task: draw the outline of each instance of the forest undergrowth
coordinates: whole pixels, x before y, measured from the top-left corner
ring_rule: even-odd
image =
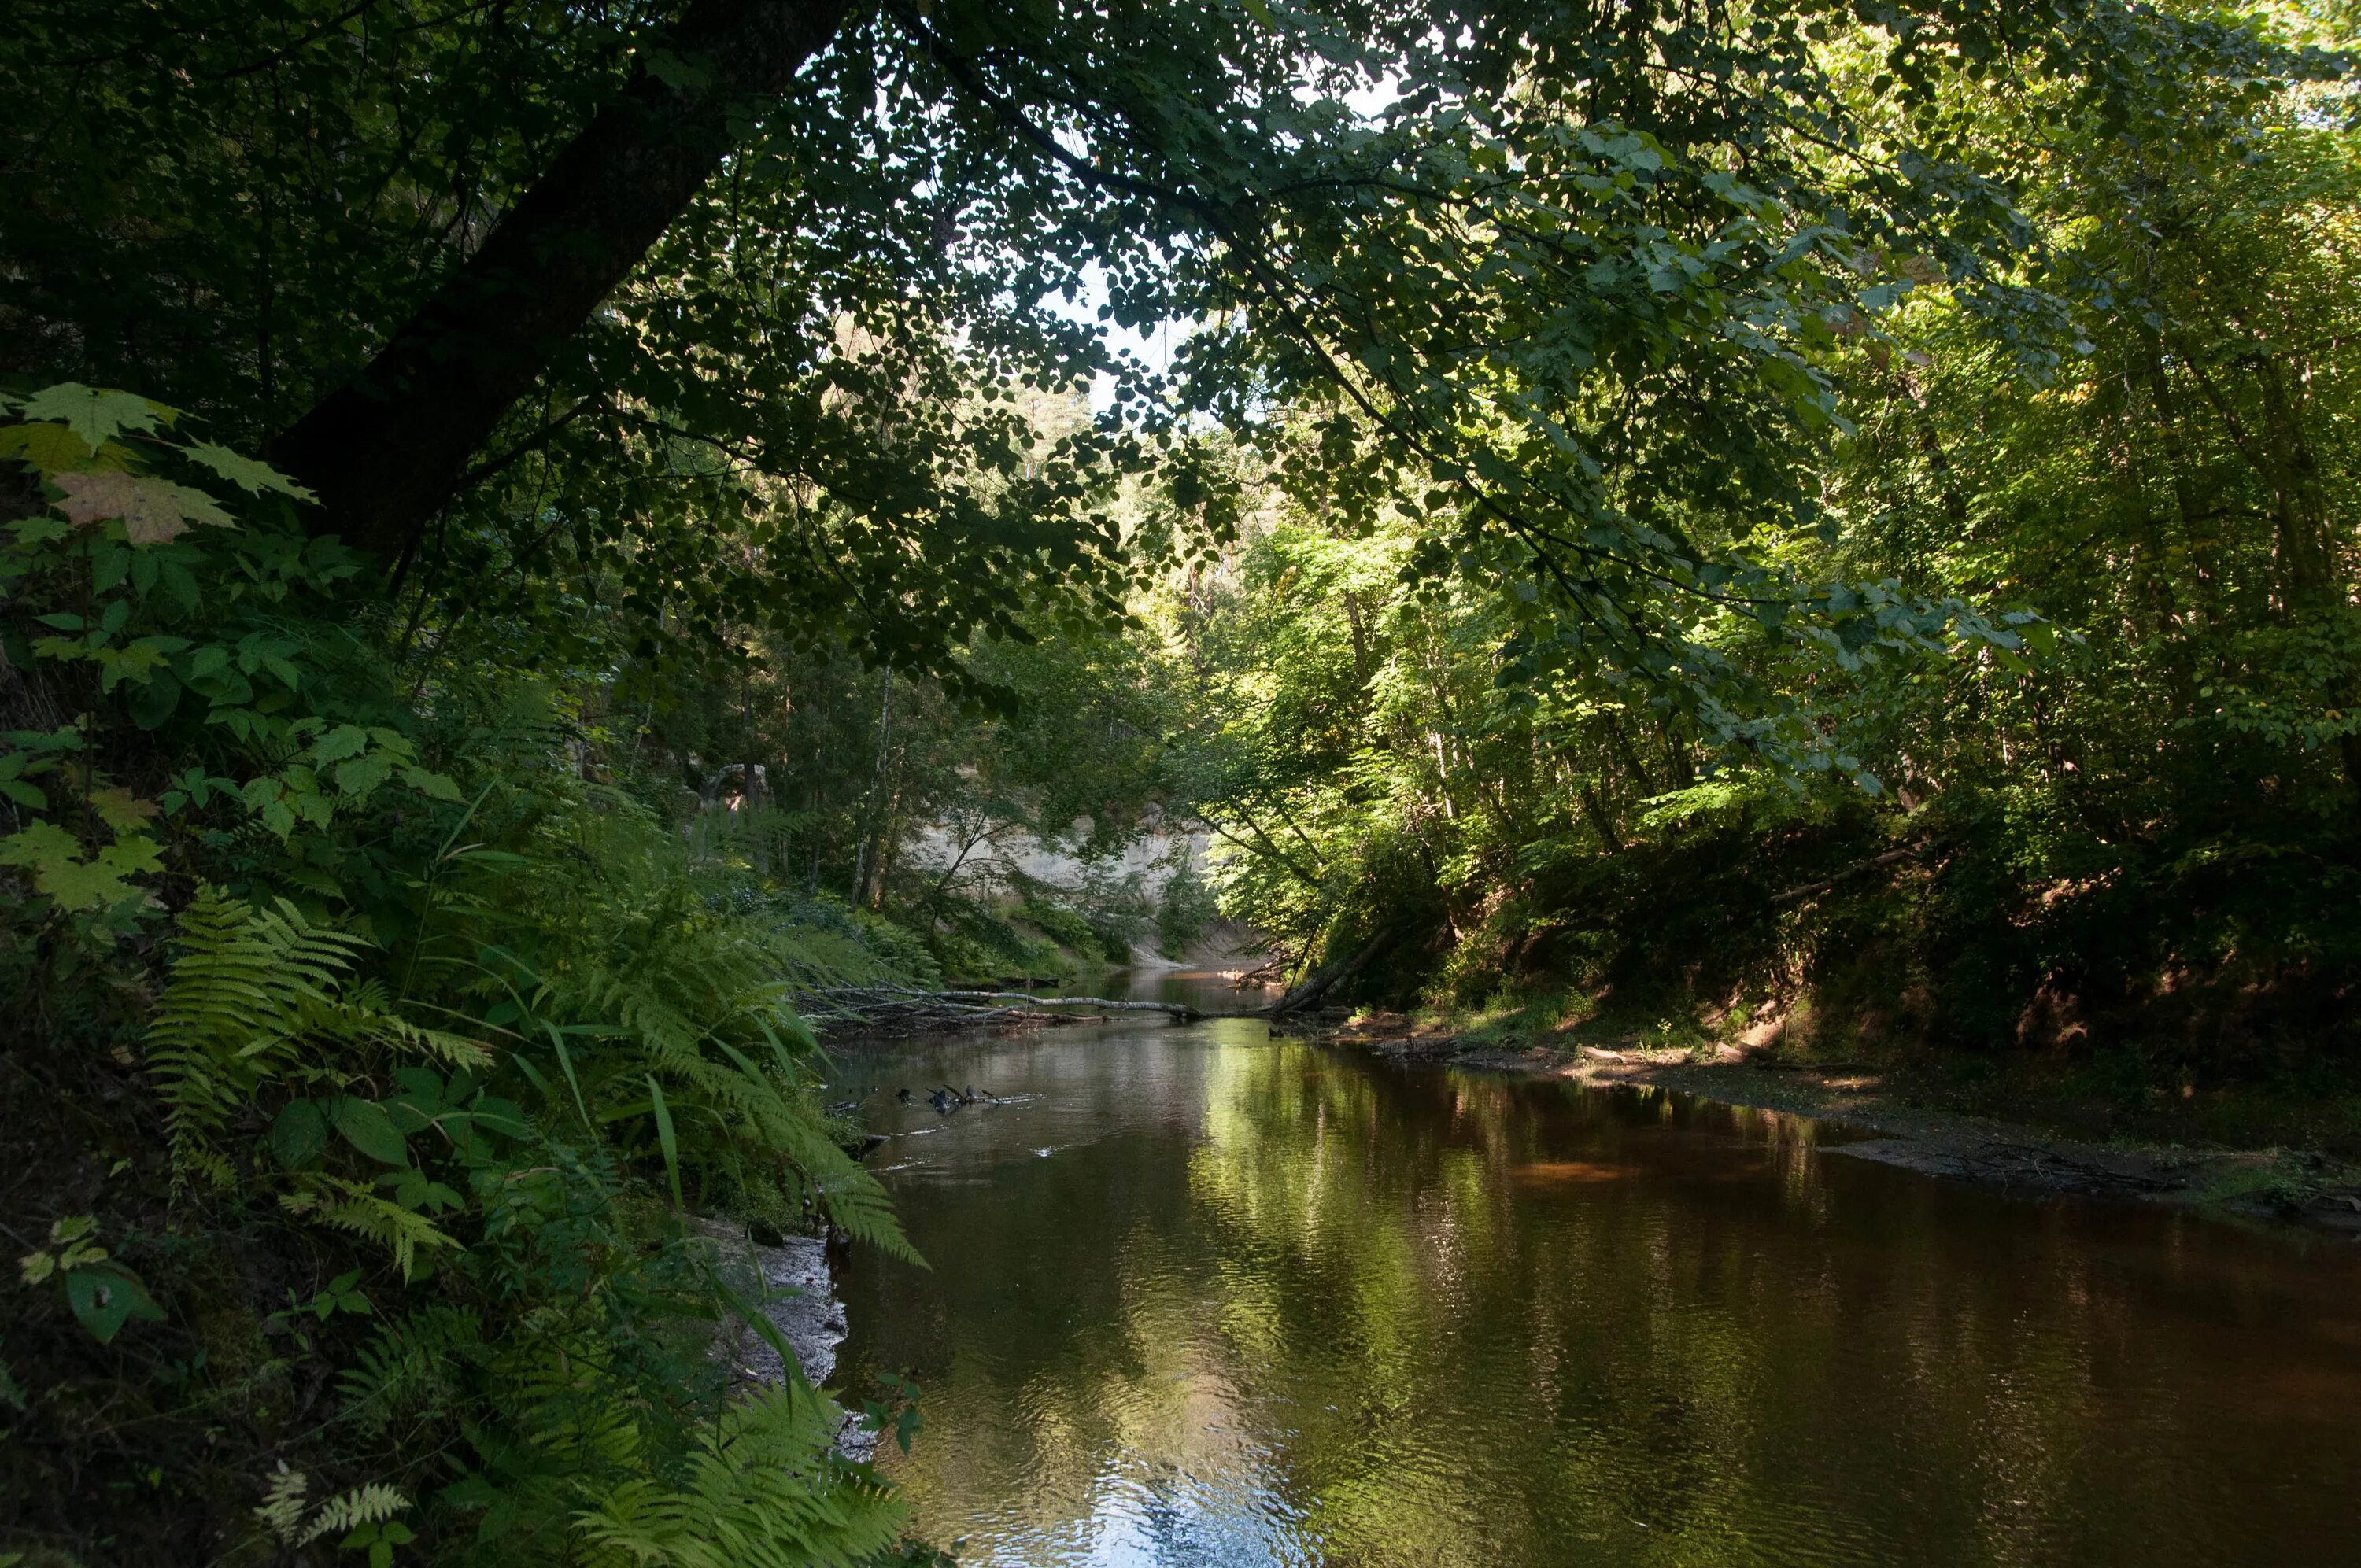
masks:
[[[769,1321],[727,1283],[682,1216],[719,1212],[777,1233],[814,1229],[906,1255],[889,1208],[815,1096],[826,1066],[792,999],[799,988],[904,973],[854,920],[815,920],[729,855],[698,849],[631,781],[578,763],[585,728],[565,688],[479,654],[421,675],[394,664],[382,637],[339,616],[352,558],[293,526],[293,486],[259,463],[176,436],[160,405],[68,386],[34,396],[1,439],[37,464],[59,507],[16,523],[1,568],[33,634],[8,675],[5,791],[26,824],[0,844],[28,895],[7,916],[6,1211],[22,1277],[0,1332],[11,1417],[4,1478],[15,1527],[125,1563],[308,1551],[511,1561],[854,1563],[895,1552],[905,1514],[867,1468],[831,1458],[839,1412],[809,1387],[734,1390],[706,1348],[718,1321]]]

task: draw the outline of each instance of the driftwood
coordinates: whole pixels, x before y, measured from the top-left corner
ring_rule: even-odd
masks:
[[[1194,1021],[1202,1016],[1199,1011],[1183,1003],[1071,996],[1046,997],[1026,992],[948,991],[932,994],[948,999],[968,1003],[1009,1002],[1037,1008],[1056,1005],[1089,1006],[1113,1012],[1157,1011],[1165,1013],[1180,1021]]]
[[[1202,1014],[1182,1003],[1084,997],[1045,996],[1027,992],[952,990],[932,991],[883,985],[824,987],[803,992],[796,998],[800,1008],[813,1022],[861,1029],[906,1031],[981,1026],[1013,1021],[1082,1021],[1082,1017],[1053,1010],[1080,1007],[1099,1017],[1121,1012],[1159,1012],[1181,1022],[1194,1021]]]
[[[1282,958],[1273,959],[1236,975],[1232,983],[1232,990],[1243,990],[1250,986],[1258,986],[1282,979],[1290,960]]]

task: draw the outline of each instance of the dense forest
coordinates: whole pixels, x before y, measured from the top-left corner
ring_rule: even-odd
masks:
[[[1671,4],[544,0],[23,0],[0,44],[0,713],[2,1219],[20,1275],[0,1313],[0,1563],[839,1563],[937,1561],[872,1469],[830,1453],[841,1411],[807,1387],[734,1391],[706,1350],[718,1321],[752,1313],[684,1216],[908,1249],[828,1083],[827,1040],[872,1022],[849,997],[1115,968],[1241,932],[1325,1004],[1411,1010],[1515,1033],[1595,1027],[1824,1058],[1914,1054],[1959,1075],[2100,1097],[2132,1124],[2348,1148],[2361,1138],[2361,152],[2342,10],[1971,0]]]

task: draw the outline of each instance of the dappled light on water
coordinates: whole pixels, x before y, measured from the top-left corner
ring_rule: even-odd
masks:
[[[1538,1564],[2322,1564],[2351,1561],[2361,1433],[2355,1424],[2361,1263],[2350,1243],[2257,1233],[2165,1212],[1968,1191],[1831,1151],[1845,1135],[1798,1117],[1710,1106],[1666,1094],[1407,1067],[1268,1037],[1259,1022],[1225,1020],[1191,1027],[1116,1025],[842,1058],[840,1078],[870,1093],[901,1209],[931,1273],[860,1257],[848,1277],[847,1391],[858,1398],[879,1371],[908,1372],[927,1391],[912,1453],[886,1456],[928,1534],[987,1565]],[[895,1087],[943,1080],[1036,1098],[942,1116],[893,1100]]]

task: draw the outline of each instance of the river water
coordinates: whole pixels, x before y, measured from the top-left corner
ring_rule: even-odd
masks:
[[[1023,1037],[844,1053],[838,1068],[889,1140],[873,1156],[931,1271],[857,1255],[841,1283],[851,1323],[839,1383],[856,1402],[888,1370],[921,1385],[924,1424],[908,1454],[884,1453],[926,1534],[981,1566],[1946,1564],[2301,1565],[2361,1563],[2361,1247],[2151,1209],[1971,1190],[1841,1154],[1834,1128],[1667,1095],[1404,1065],[1270,1036],[1258,1021],[1084,1025]],[[948,1081],[1015,1100],[940,1114],[893,1096]]]

